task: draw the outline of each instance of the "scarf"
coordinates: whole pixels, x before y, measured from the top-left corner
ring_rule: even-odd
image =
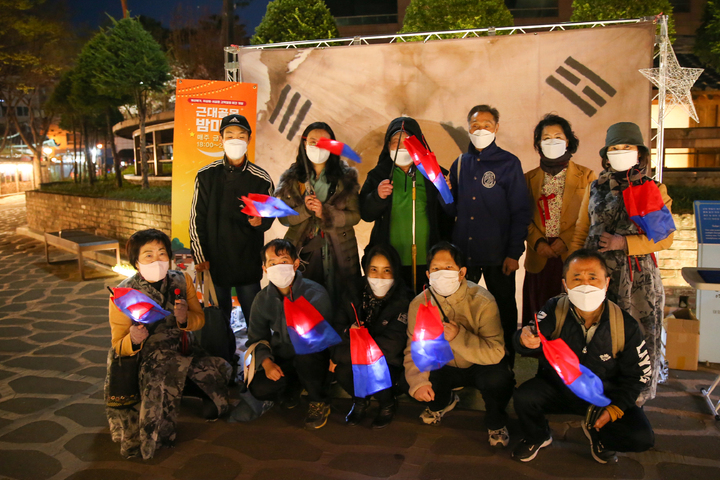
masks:
[[[645,177],[644,170],[637,165],[626,171],[615,171],[609,166],[603,171],[600,174],[597,181],[601,185],[607,182],[609,182],[610,189],[614,192],[621,192],[631,184],[636,185],[642,184]]]
[[[544,156],[541,151],[540,156],[540,168],[545,172],[551,175],[551,176],[555,176],[567,167],[572,154],[568,152],[559,157],[555,159],[550,159]]]

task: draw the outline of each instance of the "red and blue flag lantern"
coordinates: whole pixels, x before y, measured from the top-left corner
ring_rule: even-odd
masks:
[[[301,296],[293,302],[288,298],[284,298],[284,310],[287,328],[290,339],[296,353],[300,355],[321,352],[329,347],[341,343],[341,338],[337,333],[323,317],[321,313],[310,304],[306,298]]]
[[[143,324],[151,324],[163,319],[173,312],[165,310],[153,300],[142,292],[131,288],[122,288],[118,287],[113,289],[112,301],[118,309],[134,321]]]
[[[392,381],[386,360],[381,350],[365,327],[358,327],[349,329],[350,339],[350,346],[354,388],[354,396],[359,397],[365,397],[392,387]]]
[[[241,211],[249,216],[268,218],[285,217],[299,214],[280,199],[272,196],[261,194],[250,193],[248,196],[241,196],[241,200],[244,202],[245,206]]]
[[[656,243],[668,237],[676,228],[671,213],[665,205],[658,187],[651,179],[637,186],[629,185],[623,192],[625,208],[630,218],[647,237]]]
[[[361,163],[361,156],[353,150],[350,146],[341,142],[322,137],[318,140],[315,146],[322,149],[329,151],[333,154],[345,157],[357,163]]]
[[[604,394],[603,382],[593,372],[579,362],[578,357],[562,339],[548,340],[541,334],[538,325],[538,332],[542,345],[545,358],[558,374],[562,380],[576,396],[598,407],[607,407],[611,402]]]
[[[419,306],[411,344],[411,355],[413,361],[420,371],[425,372],[439,369],[455,358],[450,346],[444,335],[444,328],[442,324],[438,307],[433,305],[429,301]]]
[[[434,153],[430,152],[420,141],[416,136],[409,136],[402,142],[413,159],[414,163],[422,175],[430,181],[438,190],[445,204],[449,204],[454,201],[452,193],[447,184],[438,162]]]

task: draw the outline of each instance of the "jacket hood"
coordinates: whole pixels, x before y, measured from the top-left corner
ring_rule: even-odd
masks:
[[[388,173],[393,160],[394,152],[390,152],[389,145],[392,136],[399,131],[404,130],[407,134],[419,138],[427,147],[427,143],[420,127],[417,121],[410,117],[398,117],[391,121],[387,128],[383,147],[378,160],[378,165],[382,163],[388,163]]]

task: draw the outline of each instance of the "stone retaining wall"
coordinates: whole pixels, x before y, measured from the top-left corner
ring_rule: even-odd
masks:
[[[695,220],[693,214],[685,214],[681,215],[673,214],[676,227],[673,244],[670,249],[658,252],[657,257],[666,293],[666,306],[676,308],[681,296],[687,296],[691,308],[695,309],[696,292],[682,277],[681,271],[682,267],[693,267],[697,265],[697,244]]]
[[[117,239],[124,243],[135,231],[150,228],[157,228],[171,235],[171,206],[166,204],[141,203],[133,201],[77,196],[41,192],[36,190],[26,192],[27,219],[29,228],[39,231],[54,231],[73,228],[97,228],[97,234]]]

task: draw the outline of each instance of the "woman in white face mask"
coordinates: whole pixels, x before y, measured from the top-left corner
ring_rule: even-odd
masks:
[[[360,325],[366,328],[381,350],[387,363],[394,385],[403,373],[403,351],[407,342],[407,311],[411,299],[410,292],[402,279],[395,274],[401,264],[398,252],[390,245],[377,245],[367,250],[363,260],[363,266],[366,276],[346,284],[340,305],[333,321],[333,326],[342,338],[342,343],[331,349],[332,361],[331,366],[339,383],[353,398],[353,405],[346,417],[346,423],[353,425],[360,424],[365,417],[369,405],[370,397],[355,397],[354,392],[354,384],[349,340],[350,330]],[[371,395],[379,402],[379,411],[372,424],[372,428],[383,428],[391,422],[397,407],[391,387]]]
[[[640,128],[634,123],[623,122],[612,125],[607,132],[605,145],[600,151],[604,170],[600,174],[598,180],[587,190],[581,205],[571,250],[586,248],[604,253],[609,269],[611,279],[607,297],[634,317],[644,326],[648,351],[653,368],[653,378],[641,395],[639,402],[654,398],[658,379],[665,368],[661,361],[660,348],[664,301],[664,290],[655,252],[669,248],[673,242],[673,235],[670,231],[664,238],[653,241],[630,219],[626,208],[624,194],[629,186],[653,189],[662,197],[669,218],[672,200],[667,194],[666,187],[653,181],[648,174],[650,155],[649,149],[644,145]]]
[[[567,120],[555,114],[546,114],[534,129],[534,147],[540,157],[540,166],[526,173],[525,177],[534,208],[533,220],[528,227],[527,248],[525,260],[526,273],[523,286],[523,312],[522,321],[525,326],[533,321],[535,312],[539,311],[549,299],[562,293],[562,277],[563,261],[568,257],[582,198],[586,189],[597,177],[592,169],[579,165],[571,159],[578,149],[579,141]]]
[[[301,271],[304,277],[323,285],[328,291],[335,303],[339,295],[338,288],[345,279],[360,276],[358,250],[354,227],[360,220],[358,197],[359,187],[356,169],[349,166],[338,156],[316,146],[320,138],[336,139],[330,126],[322,122],[314,122],[303,131],[296,160],[282,175],[274,196],[278,197],[296,211],[298,215],[279,218],[280,223],[289,228],[285,236],[299,250],[302,263]]]
[[[169,270],[171,242],[168,236],[159,230],[151,229],[133,233],[127,244],[127,254],[130,262],[138,269],[138,273],[120,283],[117,287],[137,290],[171,313],[166,317],[146,326],[134,321],[110,302],[109,313],[112,341],[108,364],[115,357],[138,357],[138,380],[140,395],[140,416],[135,408],[113,408],[106,389],[107,414],[113,438],[121,439],[121,454],[126,457],[141,456],[145,459],[152,458],[156,449],[175,440],[174,426],[179,410],[182,392],[176,391],[179,384],[191,385],[203,399],[202,415],[206,418],[215,418],[227,411],[227,383],[230,379],[231,370],[225,360],[207,355],[200,347],[191,332],[203,327],[205,320],[192,280],[188,274],[180,271]],[[108,375],[112,383],[111,371],[108,367]]]

